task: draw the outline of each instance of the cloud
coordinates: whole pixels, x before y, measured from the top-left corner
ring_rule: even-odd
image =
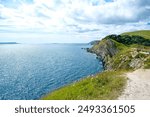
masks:
[[[58,34],[61,38],[61,34],[66,35],[78,35],[85,36],[90,38],[98,36],[98,37],[102,37],[108,34],[113,33],[120,33],[124,31],[128,31],[140,29],[150,29],[149,25],[150,15],[150,0],[81,0],[24,0],[0,0],[0,33],[4,32],[11,33],[15,32],[16,33],[25,33],[23,32],[30,33],[37,33],[37,35],[40,33]],[[90,36],[86,35],[90,34]]]
[[[93,29],[87,28],[83,28],[77,25],[66,25],[69,27],[75,31],[73,32],[83,33],[92,32],[99,31],[99,29]]]
[[[150,16],[149,11],[150,13],[150,9],[146,9],[146,7],[150,6],[150,3],[146,0],[115,0],[114,2],[108,3],[104,2],[104,3],[97,6],[90,5],[88,4],[83,4],[82,6],[82,2],[77,8],[72,9],[71,13],[70,13],[72,18],[76,21],[80,22],[81,23],[89,23],[106,24],[121,24],[133,22],[137,22],[145,19],[149,17]],[[144,2],[146,3],[143,3]]]

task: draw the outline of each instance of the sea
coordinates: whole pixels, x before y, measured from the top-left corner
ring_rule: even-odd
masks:
[[[0,100],[35,100],[39,99],[43,96],[61,87],[77,81],[90,75],[96,74],[97,73],[103,71],[102,62],[96,58],[96,55],[89,53],[83,48],[88,48],[92,45],[84,44],[0,44]]]

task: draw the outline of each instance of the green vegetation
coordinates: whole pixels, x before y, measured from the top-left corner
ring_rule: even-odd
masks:
[[[149,51],[150,49],[147,49],[148,47],[145,48],[145,46],[131,45],[133,46],[130,46],[127,48],[122,49],[122,51],[119,51],[116,55],[112,57],[111,63],[112,67],[113,70],[124,69],[136,69],[140,67],[142,67],[142,65],[145,65],[145,68],[148,68],[150,64],[149,62],[148,64],[150,58]],[[136,61],[138,62],[135,62]]]
[[[144,68],[146,69],[150,69],[150,56],[145,62]]]
[[[141,31],[128,32],[121,34],[122,35],[136,36],[140,36],[146,38],[146,39],[150,39],[150,30],[139,30]]]
[[[105,38],[104,40],[103,38],[101,41],[93,46],[94,48],[93,47],[94,51],[96,50],[101,46],[105,46],[106,42]]]
[[[127,49],[129,48],[125,45],[114,40],[112,40],[120,51]]]
[[[146,46],[150,46],[150,40],[148,39],[146,39],[143,37],[135,35],[130,36],[128,35],[110,35],[106,37],[108,39],[112,39],[118,42],[126,45],[137,44]]]
[[[125,85],[126,81],[123,75],[121,75],[125,72],[121,71],[118,72],[114,71],[105,71],[105,72],[98,74],[94,76],[91,76],[87,78],[85,78],[79,81],[64,87],[57,90],[53,92],[42,98],[42,99],[47,100],[54,100],[52,99],[61,100],[86,100],[97,99],[95,100],[104,99],[115,99],[118,97],[122,90],[124,85]]]
[[[134,32],[124,33],[120,35],[110,35],[101,40],[100,42],[95,44],[92,48],[88,49],[88,51],[97,54],[103,61],[107,70],[94,76],[89,76],[91,77],[84,78],[77,82],[73,83],[69,85],[56,90],[49,94],[41,98],[41,99],[48,100],[55,100],[53,99],[62,100],[86,100],[97,99],[95,100],[104,99],[104,100],[111,99],[116,99],[120,94],[126,83],[126,79],[124,75],[127,71],[136,69],[141,68],[145,68],[149,69],[150,67],[150,31],[138,31]]]
[[[147,31],[138,31],[126,33],[124,33],[120,35],[110,35],[104,38],[106,40],[112,40],[115,44],[117,47],[119,51],[108,61],[109,64],[113,70],[124,69],[136,69],[141,67],[146,68],[150,68],[150,31],[146,30]],[[146,37],[148,38],[145,38]]]

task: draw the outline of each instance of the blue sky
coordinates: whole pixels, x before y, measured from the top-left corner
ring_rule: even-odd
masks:
[[[114,33],[118,34],[123,32],[130,31],[146,29],[150,29],[150,0],[0,0],[0,41],[14,41],[24,43],[58,43],[56,42],[63,43],[74,43],[72,42],[79,43],[88,42],[92,40],[100,39],[106,35]]]

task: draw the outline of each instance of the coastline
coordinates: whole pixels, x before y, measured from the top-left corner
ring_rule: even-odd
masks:
[[[123,87],[126,83],[126,79],[123,74],[124,74],[124,71],[117,72],[115,71],[106,71],[102,72],[97,74],[97,75],[89,77],[86,77],[78,81],[68,85],[60,88],[40,98],[40,100],[113,100],[117,98],[121,93],[123,91]]]
[[[126,77],[123,75],[127,72],[126,70],[112,71],[108,71],[107,69],[103,69],[103,71],[95,74],[90,75],[72,83],[59,88],[41,97],[40,100],[85,100],[83,99],[91,100],[95,99],[96,100],[102,99],[103,100],[113,100],[120,96],[123,90],[126,83]],[[82,93],[77,94],[79,95],[74,94],[78,97],[70,97],[70,95],[75,95],[73,94],[69,94],[72,93],[75,88],[76,90],[75,92],[84,87],[87,91],[87,87],[83,85],[87,84],[84,82],[92,82],[90,81],[95,80],[99,79],[100,81],[98,81],[96,85],[99,85],[100,82],[102,83],[99,90],[100,92],[98,92],[103,95],[99,96],[99,93],[98,96],[96,97],[90,97],[92,96],[87,97],[81,96],[80,98],[80,94],[81,94],[85,91],[81,91]],[[101,57],[101,56],[93,52],[88,51],[89,49],[90,48],[86,48],[87,52],[89,52],[96,55],[96,58],[100,60],[102,62],[103,66],[103,68],[105,67],[105,63]],[[103,92],[103,91],[101,92],[101,88],[105,87],[106,84],[106,91]],[[85,95],[92,95],[92,92],[96,89],[91,90],[90,88],[90,92],[87,93],[90,93]],[[107,83],[111,83],[112,79],[113,80],[113,84],[112,82],[111,86],[107,85]],[[56,97],[55,98],[55,93],[61,95]],[[54,94],[54,96],[51,97],[53,98],[49,98],[49,95],[53,95]],[[75,87],[78,86],[79,83],[80,84],[82,85],[77,88]],[[63,97],[63,95],[68,95],[65,97]],[[68,89],[72,91],[67,91]],[[65,90],[65,92],[61,91],[64,90]],[[115,87],[116,89],[113,89]],[[106,77],[106,82],[105,80]],[[112,88],[113,90],[111,90]],[[106,92],[106,95],[105,93]]]
[[[150,69],[150,57],[148,53],[150,52],[150,43],[149,39],[145,39],[144,37],[141,37],[143,31],[141,31],[140,36],[116,35],[109,35],[104,38],[98,43],[96,42],[91,48],[87,49],[87,52],[90,52],[97,55],[96,59],[97,58],[99,58],[102,62],[104,67],[104,71],[102,73],[98,73],[97,75],[89,77],[87,77],[77,82],[61,88],[52,92],[41,98],[41,99],[48,100],[59,100],[57,99],[64,100],[82,100],[90,99],[107,100],[118,99],[122,94],[122,93],[125,89],[126,83],[128,86],[128,78],[127,74],[132,71],[133,72],[136,70],[143,68],[144,69]],[[143,43],[139,43],[138,40],[143,40]],[[134,31],[133,34],[135,34]],[[132,34],[131,32],[130,35]]]

